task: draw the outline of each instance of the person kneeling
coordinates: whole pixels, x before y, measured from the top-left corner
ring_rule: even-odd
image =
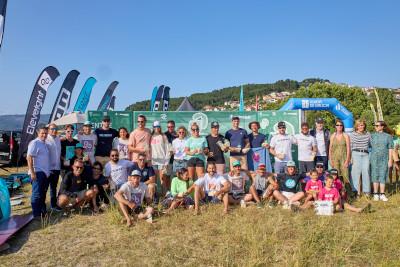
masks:
[[[206,203],[219,203],[222,201],[224,204],[224,214],[228,214],[228,193],[230,189],[230,184],[228,180],[227,180],[216,172],[216,164],[213,162],[209,162],[207,166],[207,173],[202,177],[198,179],[195,183],[195,215],[199,214],[200,206],[200,202],[202,201]]]
[[[65,208],[70,205],[77,206],[82,206],[86,203],[91,203],[93,207],[93,212],[98,212],[98,208],[96,202],[96,198],[98,191],[96,184],[89,190],[88,181],[88,177],[86,177],[86,173],[83,173],[84,165],[82,160],[78,159],[74,161],[72,168],[72,172],[68,172],[63,178],[60,188],[58,199],[58,204],[60,208]]]
[[[170,196],[166,198],[163,202],[163,206],[170,207],[165,211],[166,215],[179,206],[183,206],[187,208],[193,207],[194,203],[192,197],[188,195],[194,190],[193,181],[189,178],[189,174],[187,168],[182,168],[177,171],[177,177],[172,179],[171,188],[171,192]]]
[[[133,170],[131,174],[128,177],[128,181],[122,185],[118,191],[114,194],[114,198],[118,201],[120,208],[124,216],[126,223],[128,227],[132,225],[132,220],[130,216],[131,213],[138,214],[138,219],[145,219],[147,222],[152,223],[152,216],[155,210],[151,207],[143,208],[143,200],[145,199],[147,204],[151,204],[151,199],[149,195],[148,187],[144,183],[140,182],[141,174],[139,170]]]

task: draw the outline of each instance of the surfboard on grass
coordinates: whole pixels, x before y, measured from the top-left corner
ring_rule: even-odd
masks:
[[[32,214],[28,214],[26,215],[15,215],[4,221],[0,223],[0,246],[2,246],[10,237],[29,223],[33,219],[33,215]]]

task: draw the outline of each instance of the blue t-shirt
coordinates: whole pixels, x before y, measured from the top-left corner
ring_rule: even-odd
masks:
[[[266,135],[259,133],[258,135],[254,136],[252,132],[251,134],[248,135],[251,148],[256,148],[261,147],[263,143],[264,143],[266,139]]]
[[[150,177],[155,176],[155,173],[153,167],[145,165],[146,166],[142,169],[139,167],[137,163],[134,163],[133,168],[131,169],[140,171],[142,175],[141,178],[140,182],[142,182],[144,183],[149,180]]]
[[[230,141],[230,146],[243,149],[245,146],[245,140],[249,138],[248,137],[247,133],[244,129],[240,128],[239,128],[236,130],[231,129],[226,132],[225,137],[227,139]],[[233,152],[231,152],[230,155],[233,156],[240,156],[244,155],[243,153]]]

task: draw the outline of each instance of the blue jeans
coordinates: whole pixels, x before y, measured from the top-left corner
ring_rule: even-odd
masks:
[[[356,192],[358,192],[359,188],[359,183],[360,175],[362,175],[362,192],[366,193],[370,193],[371,186],[371,182],[369,174],[369,154],[367,153],[352,151],[352,157],[353,161],[351,173],[351,180],[352,190]]]
[[[44,172],[36,172],[36,178],[32,183],[32,187],[31,204],[34,218],[35,217],[40,216],[46,214],[47,209],[46,208],[46,202],[45,204],[46,195],[49,184],[49,180]]]
[[[60,172],[60,170],[52,170],[50,176],[48,177],[50,188],[50,198],[51,208],[56,208],[57,206],[57,188]]]

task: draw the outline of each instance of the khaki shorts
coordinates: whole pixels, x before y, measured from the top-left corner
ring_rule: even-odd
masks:
[[[281,192],[283,196],[285,196],[290,202],[291,199],[295,194],[296,193],[283,191]]]

